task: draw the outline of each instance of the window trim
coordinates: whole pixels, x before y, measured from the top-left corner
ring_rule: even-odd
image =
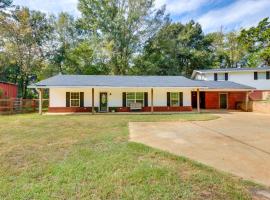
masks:
[[[145,103],[144,92],[126,92],[126,107],[130,107],[128,104],[128,100],[134,100],[134,102],[132,103],[137,103],[137,100],[142,100],[143,102],[142,103],[142,107],[144,107]],[[131,94],[129,93],[134,93],[135,97],[134,95],[134,99],[128,99],[128,94]],[[142,93],[142,99],[137,99],[137,93]]]
[[[70,92],[70,107],[80,107],[80,103],[81,101],[80,96],[80,92]],[[72,102],[71,104],[72,100],[78,100],[79,101],[79,105],[77,106],[72,106]],[[78,99],[73,99],[71,98],[72,94],[73,93],[78,93]]]
[[[180,96],[179,92],[170,92],[170,107],[176,107],[180,106]],[[177,94],[177,99],[173,99],[172,97],[172,94]],[[177,105],[173,105],[172,102],[172,100],[175,100],[173,101],[177,100]]]

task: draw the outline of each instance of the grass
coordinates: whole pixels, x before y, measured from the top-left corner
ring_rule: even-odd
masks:
[[[128,142],[128,129],[127,125],[129,121],[148,121],[205,120],[215,119],[214,115],[206,114],[152,115],[104,115],[56,116],[40,116],[36,114],[26,114],[24,115],[4,116],[0,117],[0,199],[250,199],[249,188],[255,186],[227,174],[221,173],[205,166],[181,157],[176,156],[140,144]]]

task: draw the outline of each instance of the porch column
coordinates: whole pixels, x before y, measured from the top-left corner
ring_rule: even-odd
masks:
[[[197,89],[197,112],[200,113],[200,91],[201,90]]]
[[[37,89],[39,98],[39,114],[42,115],[42,110],[43,96],[43,89]]]
[[[94,108],[95,110],[94,101],[94,88],[92,88],[92,113],[93,115],[95,111]]]
[[[246,92],[246,96],[245,105],[245,111],[248,112],[249,96],[249,92]]]
[[[151,88],[151,113],[155,112],[154,111],[153,100],[153,88]]]

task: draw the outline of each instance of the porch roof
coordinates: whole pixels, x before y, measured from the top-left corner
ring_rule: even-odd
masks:
[[[172,87],[195,88],[207,88],[216,89],[220,88],[239,89],[255,89],[248,86],[239,84],[233,82],[225,81],[227,82],[201,81],[193,80],[180,76],[123,76],[101,75],[62,75],[60,74],[41,81],[35,84],[30,85],[29,88],[40,88],[63,87],[124,87],[141,87],[145,88],[154,87],[163,87],[167,88]]]
[[[230,81],[209,81],[197,80],[195,81],[200,82],[200,84],[206,87],[208,88],[206,89],[225,89],[240,90],[244,89],[247,90],[251,90],[255,89],[255,88],[245,85],[237,83]]]

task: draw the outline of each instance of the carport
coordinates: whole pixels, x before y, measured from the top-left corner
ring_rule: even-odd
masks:
[[[248,110],[249,94],[254,88],[236,83],[227,81],[204,81],[202,82],[206,88],[202,88],[199,93],[197,92],[192,92],[191,96],[192,102],[192,107],[197,109],[198,103],[196,102],[200,102],[199,107],[203,109],[226,109],[235,110],[240,109],[240,104],[245,104],[245,108],[246,112]]]

